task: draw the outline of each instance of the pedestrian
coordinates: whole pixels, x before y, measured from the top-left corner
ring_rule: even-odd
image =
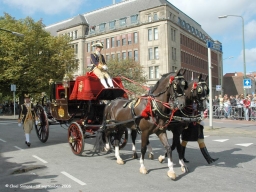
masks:
[[[101,53],[102,47],[103,49],[103,44],[99,42],[96,43],[91,46],[96,47],[96,48],[95,52],[91,54],[91,61],[93,65],[92,69],[91,70],[100,80],[101,84],[106,88],[114,88],[114,86],[112,80],[107,72],[108,68],[106,64],[105,58],[104,57]],[[106,81],[105,79],[106,77]]]
[[[32,103],[31,104],[31,99],[29,94],[25,94],[24,97],[24,104],[21,105],[18,120],[18,126],[20,126],[21,127],[23,123],[23,127],[25,135],[25,143],[29,148],[31,144],[30,141],[30,134],[33,128],[34,120],[35,122],[36,118],[34,107]],[[36,123],[37,125],[37,120]]]

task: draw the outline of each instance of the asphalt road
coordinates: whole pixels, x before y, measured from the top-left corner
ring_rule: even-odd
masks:
[[[139,173],[139,159],[132,159],[131,144],[131,140],[121,152],[121,156],[126,163],[123,165],[118,165],[115,160],[114,153],[106,153],[94,154],[92,151],[95,138],[85,139],[85,150],[82,156],[75,156],[72,152],[67,142],[67,131],[58,125],[54,125],[50,126],[50,135],[47,143],[41,143],[38,139],[34,129],[31,136],[31,147],[29,148],[24,144],[25,139],[23,131],[14,120],[0,120],[0,191],[21,191],[25,190],[36,191],[75,191],[79,192],[84,191],[93,191],[97,192],[108,191],[128,192],[133,191],[145,192],[162,191],[210,191],[243,191],[248,192],[255,191],[256,187],[256,174],[255,145],[256,143],[255,122],[248,122],[221,120],[214,122],[214,129],[208,129],[206,119],[205,134],[205,142],[211,156],[215,158],[218,157],[218,161],[210,165],[208,165],[200,151],[196,142],[190,142],[187,147],[186,154],[186,158],[191,161],[187,165],[189,169],[189,173],[182,173],[178,161],[178,156],[176,151],[173,152],[174,164],[174,169],[177,175],[175,182],[167,177],[167,162],[160,164],[157,159],[159,155],[164,153],[164,149],[156,136],[152,134],[150,141],[153,147],[155,159],[153,160],[145,159],[145,165],[149,172],[146,176]],[[140,142],[138,137],[136,148],[140,155]],[[169,139],[173,135],[168,132]]]

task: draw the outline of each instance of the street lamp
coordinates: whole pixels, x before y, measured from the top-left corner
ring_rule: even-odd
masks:
[[[244,71],[244,79],[246,79],[246,69],[245,54],[245,47],[244,32],[244,20],[242,16],[236,15],[223,15],[225,16],[221,16],[217,17],[220,19],[225,18],[229,17],[227,16],[240,17],[242,20],[242,30],[243,44],[243,57]],[[244,88],[244,95],[246,95],[246,91]]]
[[[223,62],[224,60],[233,58],[235,57],[231,56],[227,58],[225,58],[222,60],[221,73],[221,95],[223,96],[224,87],[223,76],[224,75],[223,72],[223,65],[224,67]]]
[[[8,30],[1,28],[0,29],[2,31],[3,31],[11,33],[14,35],[21,37],[24,37],[24,34],[23,34],[16,32]]]

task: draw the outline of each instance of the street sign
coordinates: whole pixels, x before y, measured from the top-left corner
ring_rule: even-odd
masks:
[[[207,41],[207,46],[208,48],[216,50],[222,52],[222,45],[221,44],[217,44],[211,41]]]
[[[16,89],[16,85],[15,84],[11,84],[11,91],[14,91],[15,93]]]
[[[243,87],[246,88],[251,88],[251,79],[243,79]]]
[[[221,85],[216,85],[216,91],[221,91]]]

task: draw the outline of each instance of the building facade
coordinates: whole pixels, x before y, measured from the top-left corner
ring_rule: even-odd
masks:
[[[91,67],[90,54],[95,50],[91,45],[96,42],[102,42],[104,46],[102,52],[106,59],[116,57],[120,59],[132,58],[141,64],[148,79],[148,86],[155,84],[161,75],[182,68],[187,70],[185,77],[188,81],[197,77],[200,73],[204,76],[208,76],[208,53],[206,43],[207,39],[213,41],[211,37],[200,27],[202,26],[166,0],[127,0],[82,15],[45,27],[53,36],[62,35],[69,35],[72,39],[72,44],[80,65],[75,75],[82,75]],[[222,67],[222,52],[211,50],[212,80],[213,89],[220,83]]]

